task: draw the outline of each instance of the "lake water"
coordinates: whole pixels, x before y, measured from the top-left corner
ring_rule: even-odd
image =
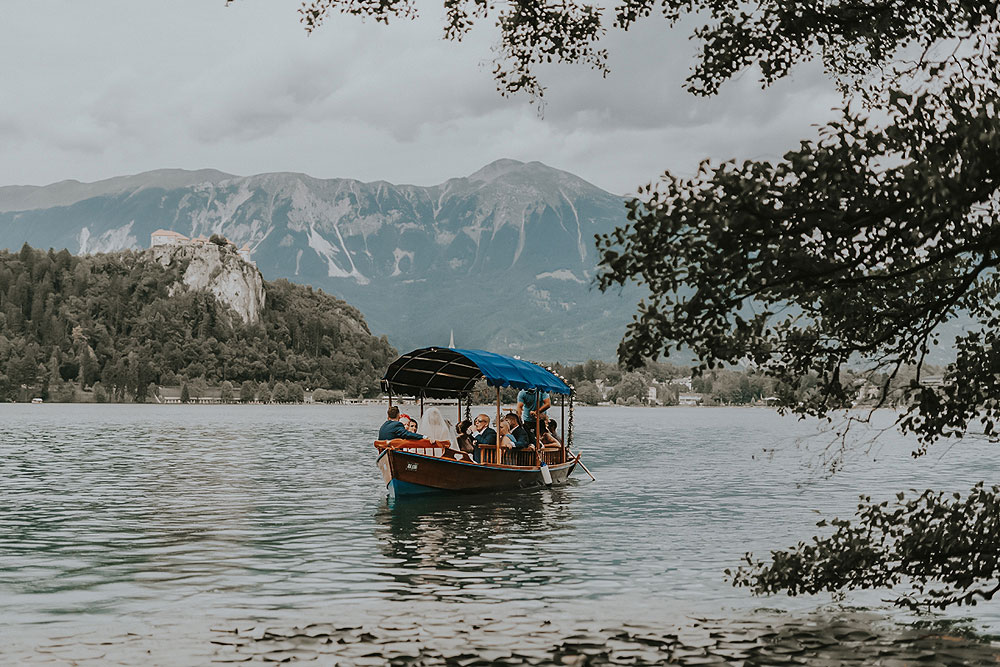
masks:
[[[965,656],[997,653],[987,639],[1000,628],[1000,605],[988,604],[942,617],[912,618],[884,603],[885,592],[856,593],[836,603],[828,597],[755,597],[726,583],[723,573],[748,550],[760,555],[810,537],[820,516],[851,516],[861,492],[884,498],[907,488],[967,491],[976,481],[1000,482],[1000,447],[978,437],[938,446],[920,460],[909,456],[914,443],[891,431],[880,436],[871,448],[855,447],[838,473],[829,477],[821,461],[832,437],[818,434],[818,425],[751,408],[583,408],[576,411],[575,443],[598,482],[578,469],[568,487],[515,494],[388,500],[374,461],[373,436],[384,418],[382,406],[254,406],[0,405],[0,661],[155,664],[322,658],[323,664],[527,662],[581,664],[672,660],[681,664],[709,664],[791,644],[806,660],[828,665],[835,648],[859,660],[877,643],[905,651],[942,651],[960,644]],[[930,628],[943,617],[978,634],[960,641]]]

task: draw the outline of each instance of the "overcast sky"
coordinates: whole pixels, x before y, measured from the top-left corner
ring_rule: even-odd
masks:
[[[298,171],[322,178],[343,177],[427,185],[467,174],[496,159],[537,160],[575,173],[609,191],[626,194],[668,169],[690,174],[702,158],[774,158],[816,132],[814,125],[831,117],[839,97],[816,65],[801,67],[790,79],[762,92],[752,72],[727,85],[721,96],[708,100],[692,97],[681,88],[696,49],[684,30],[671,31],[655,17],[630,32],[609,38],[612,73],[606,80],[580,66],[544,70],[547,104],[542,118],[527,97],[500,98],[490,73],[493,26],[486,23],[461,44],[441,40],[441,2],[426,2],[420,20],[383,25],[337,15],[309,37],[298,22],[298,0],[241,0],[229,7],[217,0],[2,0],[0,11],[0,184],[44,184],[65,179],[89,181],[165,167],[214,168],[240,175],[274,171]]]

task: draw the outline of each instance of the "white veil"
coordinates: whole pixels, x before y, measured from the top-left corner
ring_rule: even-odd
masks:
[[[457,441],[455,431],[451,423],[445,419],[437,407],[431,407],[424,412],[422,430],[421,431],[426,438],[432,441],[448,441],[453,449],[458,449]]]

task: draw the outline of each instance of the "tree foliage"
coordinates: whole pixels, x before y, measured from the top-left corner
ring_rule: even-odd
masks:
[[[611,394],[610,398],[617,402],[625,402],[633,398],[638,401],[642,401],[646,398],[650,380],[642,373],[636,371],[632,371],[624,374],[621,380],[615,387]]]
[[[550,63],[580,63],[609,74],[608,50],[600,45],[610,30],[627,30],[655,13],[673,27],[686,16],[705,21],[692,34],[700,43],[698,60],[686,85],[691,92],[708,95],[716,93],[722,84],[751,66],[759,68],[762,83],[769,84],[788,74],[795,64],[820,56],[827,71],[845,87],[870,73],[904,47],[923,49],[945,40],[970,34],[990,26],[996,15],[997,3],[939,0],[873,3],[857,0],[830,3],[823,0],[788,1],[766,0],[755,4],[752,11],[730,0],[621,0],[615,4],[562,0],[445,0],[444,38],[459,41],[478,23],[492,21],[499,34],[495,47],[493,72],[502,95],[526,92],[536,97],[545,90],[535,71],[539,65]],[[419,14],[415,0],[305,0],[300,7],[300,18],[307,31],[316,31],[333,12],[373,19],[387,24],[391,19],[415,19]]]
[[[241,383],[239,398],[240,402],[245,403],[249,403],[253,401],[256,395],[257,389],[256,383],[251,380],[246,380]]]
[[[329,295],[282,280],[265,284],[266,300],[261,323],[249,326],[207,292],[186,290],[179,281],[184,266],[163,267],[144,253],[128,252],[76,257],[67,252],[39,251],[25,245],[18,254],[0,251],[0,400],[27,400],[22,385],[45,398],[55,385],[78,384],[82,389],[100,382],[109,400],[150,400],[149,385],[183,380],[192,398],[203,395],[207,384],[282,381],[372,395],[378,391],[378,376],[396,353],[385,339],[372,336],[358,310]]]
[[[582,404],[589,405],[596,405],[604,399],[600,390],[594,382],[588,380],[584,380],[575,385],[575,400]]]
[[[913,608],[944,608],[950,605],[972,605],[993,599],[1000,590],[1000,521],[1000,486],[986,487],[979,482],[964,499],[958,492],[950,495],[929,490],[909,499],[901,492],[894,501],[873,502],[870,496],[862,497],[854,521],[835,519],[830,522],[835,531],[830,536],[800,543],[790,551],[772,551],[772,562],[765,563],[747,555],[745,565],[735,571],[727,571],[736,585],[750,587],[759,593],[787,592],[794,595],[862,588],[885,588],[905,584],[912,585],[912,590],[895,600],[898,605]],[[984,587],[978,587],[981,581],[990,582]],[[816,525],[827,526],[825,519]]]

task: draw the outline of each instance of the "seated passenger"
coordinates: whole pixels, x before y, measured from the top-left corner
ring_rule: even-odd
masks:
[[[519,449],[517,442],[511,437],[510,424],[506,419],[500,421],[498,428],[498,436],[500,440],[500,447],[503,449]]]
[[[407,425],[408,430],[412,432],[417,432],[418,426],[417,421],[410,417],[407,417],[405,421]]]
[[[399,408],[396,406],[389,406],[387,413],[387,420],[379,429],[378,439],[387,441],[399,438],[417,440],[425,437],[418,433],[409,431],[399,420],[400,416]]]
[[[490,427],[490,418],[485,414],[478,414],[473,423],[475,430],[473,435],[475,446],[473,457],[476,462],[481,462],[480,448],[484,446],[494,447],[497,442],[497,434],[495,430]]]
[[[468,433],[472,425],[472,421],[468,420],[462,420],[456,427],[457,438],[456,438],[459,449],[464,452],[470,454],[474,453],[475,447],[473,437]]]
[[[545,419],[541,422],[542,426],[542,431],[540,440],[543,445],[561,445],[561,441],[556,436],[557,422],[553,419],[548,419],[546,423]]]
[[[424,418],[424,425],[425,435],[430,441],[444,442],[448,442],[448,449],[442,452],[438,455],[448,458],[458,458],[453,453],[460,453],[455,432],[450,422],[444,418],[440,411],[437,407],[432,407],[425,411]]]
[[[517,448],[523,448],[531,446],[535,443],[525,428],[517,414],[513,413],[508,413],[505,417],[505,421],[507,422],[510,434],[515,443]]]

